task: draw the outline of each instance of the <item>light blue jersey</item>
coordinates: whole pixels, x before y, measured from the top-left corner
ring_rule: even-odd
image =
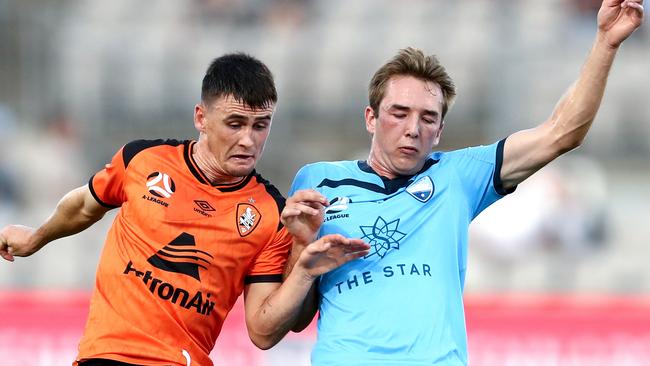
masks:
[[[422,170],[417,175],[389,180],[379,176],[363,161],[324,162],[307,165],[298,172],[290,192],[313,187],[331,200],[319,236],[335,233],[364,240],[371,245],[370,253],[322,276],[319,283],[320,307],[317,342],[312,353],[312,365],[467,365],[466,333],[462,298],[466,269],[468,229],[470,222],[484,209],[507,193],[501,187],[500,174],[504,140],[491,145],[431,154]]]

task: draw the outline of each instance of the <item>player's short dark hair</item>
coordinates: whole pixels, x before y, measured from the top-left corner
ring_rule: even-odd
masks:
[[[218,98],[223,96],[232,95],[236,101],[241,102],[252,108],[265,108],[277,102],[277,93],[273,76],[267,66],[257,59],[244,53],[233,53],[224,55],[213,60],[207,70],[202,83],[201,99],[204,103],[209,104]]]
[[[374,75],[369,85],[369,104],[377,116],[379,112],[379,106],[385,95],[388,81],[393,77],[402,75],[411,76],[424,81],[430,81],[438,84],[442,90],[443,96],[443,104],[442,117],[444,118],[449,108],[453,103],[456,93],[455,86],[451,78],[439,61],[436,56],[432,55],[426,56],[421,50],[409,47],[399,51],[395,56],[381,67]]]

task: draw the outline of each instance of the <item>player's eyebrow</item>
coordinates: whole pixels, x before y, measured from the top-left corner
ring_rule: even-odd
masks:
[[[400,111],[404,111],[407,112],[411,110],[411,108],[407,106],[399,104],[393,104],[389,106],[388,106],[387,110],[395,109]],[[434,110],[425,109],[423,113],[424,115],[428,115],[434,117],[435,117],[439,116],[439,112]]]
[[[256,117],[255,120],[258,121],[267,120],[271,120],[272,116],[272,114],[271,113]]]
[[[387,110],[396,109],[400,111],[410,111],[411,109],[410,107],[398,104],[392,104],[386,108]]]
[[[235,112],[228,114],[228,116],[224,119],[229,120],[246,120],[250,117],[249,116]],[[253,119],[256,121],[264,121],[271,120],[272,115],[273,114],[269,113],[264,115],[258,116]]]

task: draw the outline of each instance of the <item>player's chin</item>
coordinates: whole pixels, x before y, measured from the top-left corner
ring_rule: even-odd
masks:
[[[397,174],[405,176],[410,175],[416,174],[419,170],[419,164],[417,164],[413,162],[407,162],[409,163],[401,164],[396,164],[395,169]]]
[[[231,166],[228,170],[229,174],[234,177],[243,177],[248,175],[251,174],[255,167],[254,161],[253,163],[249,164],[238,164]]]

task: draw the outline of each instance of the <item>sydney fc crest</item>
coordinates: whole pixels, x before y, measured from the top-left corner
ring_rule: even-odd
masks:
[[[416,199],[421,202],[427,202],[432,196],[434,192],[435,188],[433,182],[429,176],[425,176],[408,186],[406,190],[410,195]]]

